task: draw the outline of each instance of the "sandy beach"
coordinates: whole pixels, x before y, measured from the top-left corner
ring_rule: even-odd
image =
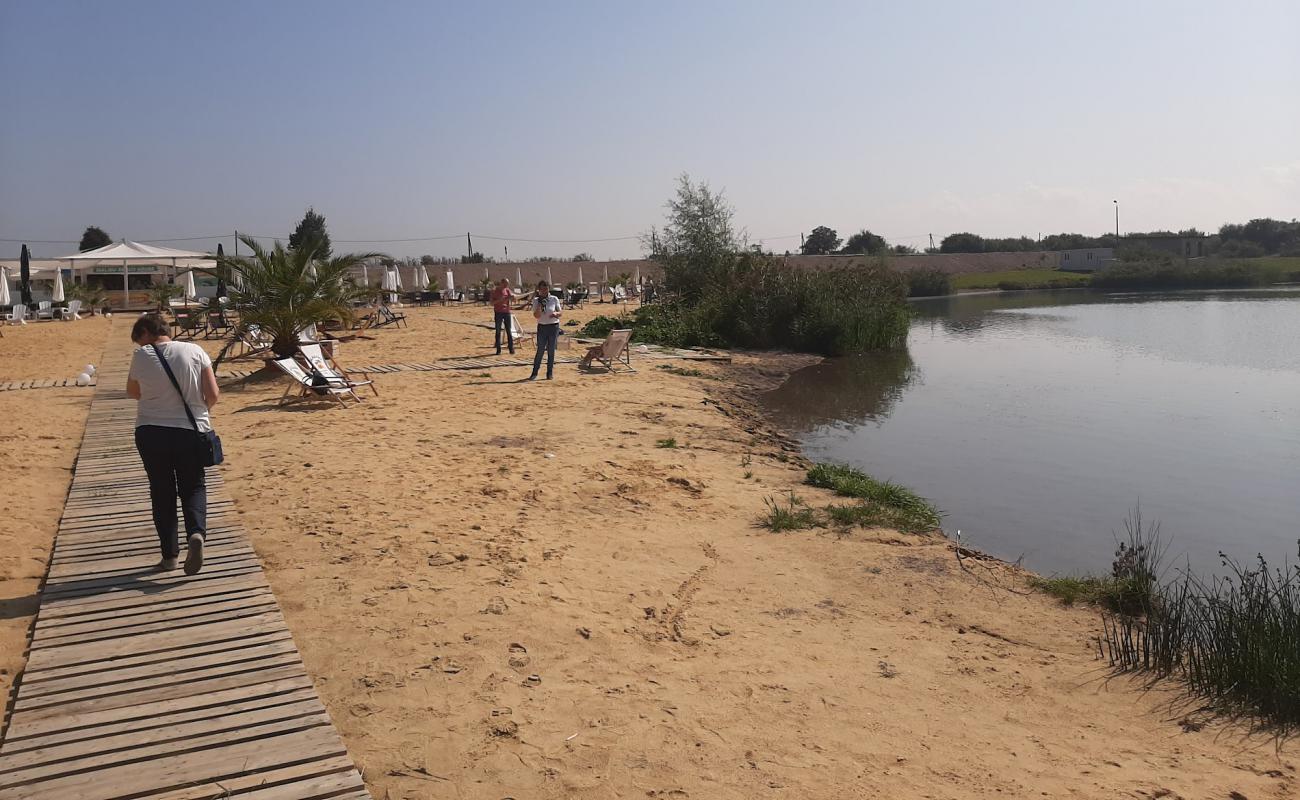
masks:
[[[321,696],[375,798],[975,798],[982,797],[1291,798],[1298,792],[1295,745],[1193,712],[1169,686],[1148,691],[1126,679],[1110,679],[1094,652],[1098,615],[1028,591],[1023,572],[991,561],[960,565],[948,540],[877,530],[769,532],[755,525],[769,499],[796,495],[812,505],[830,503],[830,494],[802,485],[805,464],[794,447],[764,423],[752,399],[811,359],[791,354],[736,354],[733,364],[649,360],[633,355],[636,374],[580,373],[573,364],[557,365],[556,381],[526,383],[524,366],[375,375],[379,395],[345,410],[321,401],[278,408],[285,383],[270,375],[227,381],[214,421],[226,442],[225,479]],[[0,392],[0,469],[7,478],[0,502],[0,680],[7,690],[17,668],[91,394],[68,388]],[[407,309],[410,328],[379,330],[338,350],[343,365],[404,363],[492,353],[487,308]],[[108,336],[126,337],[128,319],[8,329],[0,344],[0,375],[71,378]],[[586,319],[608,308],[594,304],[569,316]],[[674,374],[665,365],[688,367],[702,375]]]

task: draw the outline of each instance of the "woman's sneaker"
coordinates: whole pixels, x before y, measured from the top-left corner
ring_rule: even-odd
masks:
[[[186,556],[184,564],[184,573],[188,575],[194,575],[200,571],[204,562],[204,540],[202,536],[198,534],[189,535]]]
[[[171,571],[177,568],[178,564],[177,558],[173,557],[163,557],[155,566],[155,571],[162,572]]]

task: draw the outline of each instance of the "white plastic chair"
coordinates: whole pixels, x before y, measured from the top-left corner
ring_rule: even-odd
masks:
[[[52,309],[52,301],[39,301],[36,313],[36,319],[39,320],[44,318],[53,319],[54,317],[54,313]]]
[[[82,304],[82,300],[70,300],[65,308],[58,310],[60,319],[65,321],[80,320],[79,313]]]
[[[11,312],[5,315],[5,320],[8,324],[19,325],[25,325],[28,308],[24,305],[20,303],[12,306]]]

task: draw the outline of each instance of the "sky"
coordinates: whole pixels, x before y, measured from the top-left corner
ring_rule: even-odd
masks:
[[[896,243],[922,246],[958,230],[1000,236],[1113,231],[1116,199],[1123,231],[1217,227],[1262,216],[1300,217],[1300,2],[1229,2],[733,2],[244,2],[0,0],[0,258],[15,258],[22,240],[40,257],[69,254],[86,225],[98,225],[114,236],[200,250],[232,245],[233,231],[285,238],[309,205],[325,215],[336,250],[459,256],[471,231],[475,248],[494,258],[590,253],[600,258],[638,257],[640,234],[663,222],[664,206],[682,172],[725,192],[750,240],[779,252],[798,248],[800,233],[825,224],[844,236],[865,227]]]

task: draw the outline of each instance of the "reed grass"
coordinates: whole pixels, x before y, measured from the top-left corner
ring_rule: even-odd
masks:
[[[768,512],[759,524],[774,532],[808,529],[821,526],[815,511],[805,505],[795,493],[791,492],[788,496],[784,505],[769,497],[764,499]]]

